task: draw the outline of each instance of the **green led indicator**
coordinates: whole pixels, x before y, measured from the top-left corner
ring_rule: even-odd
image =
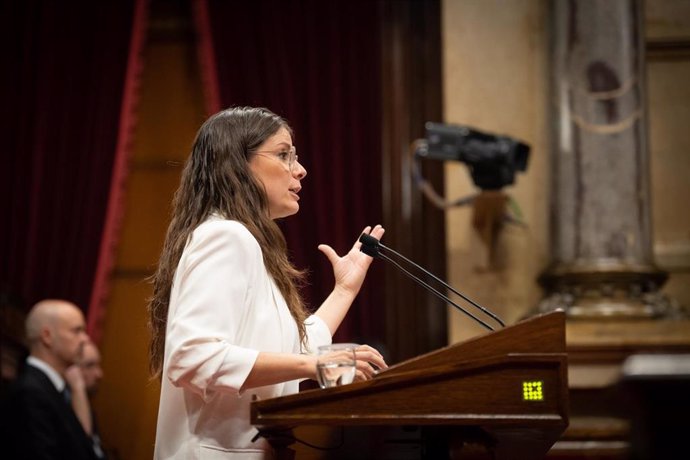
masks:
[[[544,397],[543,392],[543,381],[523,381],[523,400],[528,401],[543,401]]]

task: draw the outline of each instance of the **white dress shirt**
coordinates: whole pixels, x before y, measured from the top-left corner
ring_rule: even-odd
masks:
[[[161,391],[154,458],[159,459],[271,459],[271,448],[264,438],[250,441],[258,431],[249,423],[252,395],[266,399],[298,392],[298,380],[239,392],[253,366],[259,352],[300,353],[299,335],[295,322],[280,291],[265,268],[260,247],[249,231],[239,222],[212,217],[194,230],[180,259],[174,278],[169,305]],[[318,317],[312,316],[305,321],[310,349],[332,341],[328,326]]]
[[[34,356],[29,355],[26,360],[27,364],[31,365],[36,368],[44,372],[51,381],[56,388],[59,393],[62,393],[66,386],[66,383],[62,376],[52,367],[44,361]]]

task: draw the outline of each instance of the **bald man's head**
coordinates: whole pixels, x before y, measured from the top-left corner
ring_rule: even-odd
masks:
[[[51,299],[42,301],[36,304],[29,313],[26,320],[26,334],[29,347],[32,355],[45,361],[61,373],[69,366],[76,363],[80,360],[84,344],[88,338],[85,331],[85,321],[82,313],[75,305],[68,301]]]
[[[41,330],[45,327],[51,327],[55,324],[58,313],[61,309],[68,308],[76,308],[71,303],[61,300],[44,300],[34,305],[26,319],[26,336],[29,346],[40,339]]]

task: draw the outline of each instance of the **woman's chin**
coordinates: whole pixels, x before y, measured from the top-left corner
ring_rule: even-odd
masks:
[[[289,208],[281,209],[283,210],[271,212],[271,219],[275,220],[284,218],[289,217],[298,213],[299,211],[299,205],[295,201],[294,205]]]

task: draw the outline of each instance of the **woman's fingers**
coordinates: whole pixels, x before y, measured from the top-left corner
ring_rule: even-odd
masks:
[[[367,345],[360,345],[355,349],[356,363],[356,371],[355,380],[357,381],[368,380],[374,377],[380,369],[385,369],[388,367],[382,355],[375,349]]]
[[[339,257],[335,251],[329,245],[323,244],[319,244],[318,248],[328,259],[332,265],[335,265],[339,259]]]
[[[385,229],[378,223],[373,229],[369,226],[365,227],[362,232],[362,233],[370,235],[375,238],[379,239],[384,235]],[[361,247],[361,243],[358,238],[353,247],[358,251]]]
[[[367,345],[359,345],[355,350],[357,360],[361,359],[374,365],[380,369],[385,369],[388,367],[382,355],[375,349]]]
[[[356,369],[354,381],[363,381],[368,380],[371,378],[367,378],[366,374],[362,371],[358,369]]]
[[[377,370],[372,367],[369,363],[358,361],[356,367],[356,371],[355,380],[359,381],[364,380],[369,380],[377,375]]]
[[[373,237],[380,240],[383,236],[385,232],[385,229],[380,225],[376,225],[370,234]]]
[[[361,246],[361,243],[358,238],[355,242],[354,244],[354,248],[358,250]],[[370,234],[371,228],[370,226],[366,226],[363,230],[362,233],[366,234]]]

